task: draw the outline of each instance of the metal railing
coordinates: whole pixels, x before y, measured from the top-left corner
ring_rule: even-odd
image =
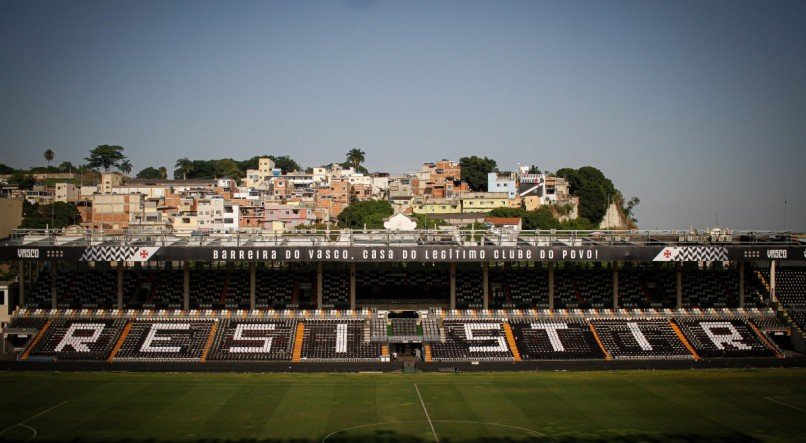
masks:
[[[251,230],[223,232],[195,232],[182,235],[171,232],[150,232],[133,229],[115,232],[69,228],[65,229],[14,229],[10,238],[0,243],[0,247],[24,245],[53,246],[128,245],[154,246],[322,246],[369,245],[403,246],[422,245],[444,245],[467,246],[495,245],[518,246],[643,246],[712,245],[755,246],[763,244],[781,246],[806,246],[806,238],[784,231],[752,230],[733,231],[659,230],[533,230],[512,231],[492,229],[482,230],[463,230],[448,228],[406,231],[392,230],[311,229],[289,230],[280,232]]]

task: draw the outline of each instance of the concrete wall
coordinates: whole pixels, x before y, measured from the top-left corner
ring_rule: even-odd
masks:
[[[12,229],[18,228],[22,221],[22,211],[23,201],[19,199],[0,199],[0,238],[5,238],[10,236]]]

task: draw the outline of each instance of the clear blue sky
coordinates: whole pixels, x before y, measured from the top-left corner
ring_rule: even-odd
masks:
[[[639,195],[638,223],[645,228],[701,227],[713,225],[718,214],[720,224],[740,228],[781,228],[784,224],[784,192],[788,197],[787,228],[806,231],[806,2],[685,1],[435,2],[354,0],[323,2],[226,2],[2,1],[0,12],[0,162],[20,168],[43,164],[42,151],[53,148],[57,160],[78,163],[98,144],[122,144],[136,171],[148,166],[171,168],[178,157],[245,159],[261,153],[290,155],[305,167],[342,160],[350,147],[365,149],[368,169],[395,172],[417,169],[422,162],[478,154],[495,158],[502,169],[513,169],[520,161],[551,170],[589,165],[601,168],[627,196]]]

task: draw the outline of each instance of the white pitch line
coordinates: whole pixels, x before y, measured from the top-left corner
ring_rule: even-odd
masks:
[[[418,388],[417,384],[415,383],[414,385],[420,401],[433,434],[436,442],[439,443],[439,439],[437,436],[433,423],[430,418],[429,414],[425,405],[422,397]]]
[[[27,441],[31,441],[35,440],[38,434],[36,429],[27,425],[21,423],[17,425],[28,429],[32,431],[33,432],[33,436]]]
[[[21,426],[26,427],[33,430],[35,434],[34,439],[36,435],[36,430],[24,425],[26,423],[56,408],[61,406],[68,402],[65,400],[45,410],[40,412],[33,416],[32,416],[25,420],[11,426],[1,431],[0,430],[0,434],[2,434],[14,428],[14,427]]]
[[[806,410],[803,409],[787,403],[775,399],[770,397],[765,397],[765,399],[788,407],[801,412],[806,413]]]

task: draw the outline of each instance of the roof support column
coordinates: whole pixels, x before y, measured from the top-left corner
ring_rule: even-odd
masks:
[[[250,282],[250,289],[249,296],[250,310],[255,310],[256,306],[256,262],[249,262]]]
[[[485,261],[482,266],[483,285],[483,289],[482,293],[483,297],[483,309],[489,309],[489,262]]]
[[[189,266],[188,262],[183,262],[183,310],[189,310],[190,300],[190,279]]]
[[[682,266],[681,262],[675,262],[676,282],[676,308],[681,310],[682,306]]]
[[[122,311],[124,309],[123,305],[124,279],[124,262],[118,260],[117,265],[117,309]]]
[[[618,266],[617,262],[614,262],[612,271],[613,275],[613,309],[616,310],[619,308],[619,285]]]
[[[776,290],[776,261],[772,260],[770,263],[770,279],[769,283],[770,287],[770,303],[777,303],[778,301]]]
[[[24,308],[25,302],[25,273],[24,262],[20,259],[18,266],[18,286],[19,306]]]
[[[55,260],[50,260],[51,276],[51,305],[52,309],[57,309],[58,305],[58,297],[56,284],[57,276],[56,264]]]
[[[356,307],[356,264],[351,262],[349,266],[350,291],[350,309],[355,311]]]
[[[741,260],[738,264],[739,280],[739,285],[738,289],[739,293],[739,308],[744,308],[745,304],[745,262]]]
[[[451,261],[450,266],[450,309],[456,309],[456,263]]]
[[[552,310],[554,309],[554,263],[549,261],[548,268],[548,297],[549,309]]]
[[[323,263],[321,262],[317,262],[316,273],[316,308],[321,310],[323,305]]]

